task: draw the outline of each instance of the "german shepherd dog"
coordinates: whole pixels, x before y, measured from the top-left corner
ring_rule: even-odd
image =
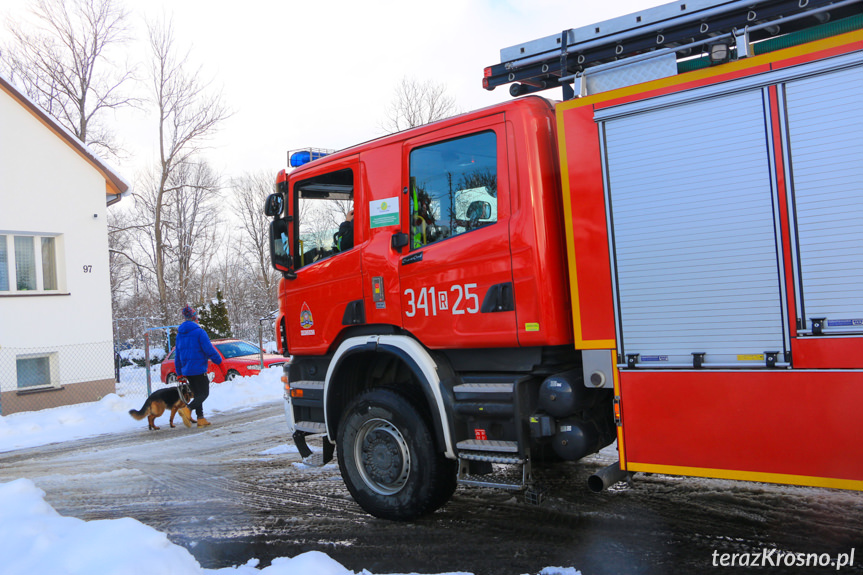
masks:
[[[185,426],[190,427],[191,423],[195,423],[187,406],[193,397],[187,388],[182,390],[176,387],[170,387],[157,390],[149,396],[140,410],[129,409],[129,413],[136,421],[148,417],[148,430],[156,430],[161,429],[154,424],[154,420],[162,415],[168,407],[171,411],[169,421],[171,429],[175,427],[173,420],[175,415],[179,412]]]

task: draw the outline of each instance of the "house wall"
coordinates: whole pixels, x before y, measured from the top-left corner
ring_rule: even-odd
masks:
[[[13,290],[0,293],[0,413],[7,415],[12,412],[94,400],[114,390],[113,348],[106,209],[106,179],[64,140],[6,92],[0,91],[0,235],[55,235],[58,289],[54,291],[17,292]],[[19,390],[16,367],[19,356],[46,354],[50,357],[51,383],[50,388]],[[10,284],[14,283],[15,269],[10,265]],[[14,244],[8,238],[7,247],[13,251]]]

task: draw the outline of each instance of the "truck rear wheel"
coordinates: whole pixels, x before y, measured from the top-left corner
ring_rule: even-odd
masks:
[[[349,491],[362,508],[376,517],[398,520],[409,520],[434,511],[448,501],[455,489],[456,483],[455,463],[447,459],[435,446],[433,437],[424,419],[409,401],[391,390],[379,389],[362,394],[347,409],[339,426],[337,445],[340,471]]]

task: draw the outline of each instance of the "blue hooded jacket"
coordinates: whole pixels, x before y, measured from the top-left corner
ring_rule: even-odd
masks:
[[[201,375],[207,373],[208,359],[217,365],[222,363],[222,358],[210,341],[205,331],[195,321],[187,320],[182,323],[178,329],[176,344],[175,363],[177,375],[188,376]]]

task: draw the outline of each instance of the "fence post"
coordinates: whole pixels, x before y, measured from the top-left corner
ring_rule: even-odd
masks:
[[[145,331],[144,337],[145,347],[145,368],[146,372],[147,392],[148,397],[151,393],[151,380],[150,357],[150,352],[149,331]]]
[[[262,370],[264,369],[263,346],[263,327],[261,322],[259,320],[259,340],[260,362],[260,369]]]

